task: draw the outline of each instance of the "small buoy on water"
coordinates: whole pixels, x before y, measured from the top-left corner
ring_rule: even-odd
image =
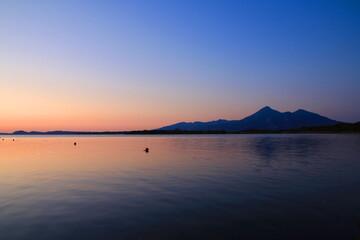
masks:
[[[149,148],[145,148],[145,150],[144,151],[148,153],[149,152]]]
[[[74,142],[74,146],[75,145],[78,143]]]

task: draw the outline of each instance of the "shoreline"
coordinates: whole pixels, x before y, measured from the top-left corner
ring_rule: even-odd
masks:
[[[98,132],[86,131],[50,131],[46,132],[34,131],[29,132],[23,131],[16,131],[12,133],[0,133],[0,135],[12,136],[21,135],[101,135],[112,135],[116,134],[127,135],[177,135],[200,134],[266,134],[337,134],[360,134],[360,122],[355,123],[342,123],[329,126],[325,126],[303,127],[294,129],[278,130],[266,130],[250,129],[242,131],[234,131],[228,132],[225,130],[182,130],[178,129],[170,130],[145,130],[123,131],[102,131]]]

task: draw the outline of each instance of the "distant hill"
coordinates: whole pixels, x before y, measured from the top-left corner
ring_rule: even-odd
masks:
[[[283,112],[283,113],[266,106],[255,113],[241,120],[225,120],[221,119],[216,121],[204,122],[182,122],[172,125],[163,127],[155,130],[174,130],[176,129],[190,131],[219,131],[224,130],[227,132],[239,132],[251,129],[264,130],[276,130],[295,129],[303,127],[324,126],[328,126],[337,124],[342,122],[334,120],[328,118],[315,113],[300,109],[294,112]]]
[[[48,135],[46,134],[51,135],[56,135],[71,134],[75,134],[78,132],[70,131],[54,131],[42,132],[34,131],[28,132],[21,130],[20,131],[16,131],[11,134],[14,135]]]

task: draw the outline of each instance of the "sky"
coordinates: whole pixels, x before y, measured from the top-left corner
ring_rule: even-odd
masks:
[[[65,130],[94,131],[152,129],[184,121],[209,121],[219,119],[237,120],[247,116],[268,105],[280,111],[294,111],[301,108],[341,121],[352,122],[360,121],[360,2],[356,0],[307,0],[299,1],[277,0],[219,1],[205,0],[162,0],[96,1],[88,0],[34,1],[2,0],[0,4],[0,132],[11,132],[17,130]]]

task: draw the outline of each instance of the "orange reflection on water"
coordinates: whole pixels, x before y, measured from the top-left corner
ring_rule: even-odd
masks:
[[[180,173],[184,175],[199,174],[207,170],[206,166],[210,163],[214,166],[222,166],[230,164],[229,160],[223,161],[220,156],[215,158],[214,154],[221,154],[221,151],[215,151],[199,144],[199,137],[187,138],[186,144],[197,146],[196,150],[187,147],[185,151],[184,143],[181,137],[151,137],[129,136],[86,136],[18,137],[7,136],[0,144],[0,177],[3,182],[14,184],[34,183],[40,185],[42,181],[57,183],[64,180],[95,180],[99,178],[107,179],[111,176],[132,176],[136,175],[159,176],[169,176]],[[150,153],[144,153],[145,146],[150,148]],[[78,143],[75,147],[74,142]]]

